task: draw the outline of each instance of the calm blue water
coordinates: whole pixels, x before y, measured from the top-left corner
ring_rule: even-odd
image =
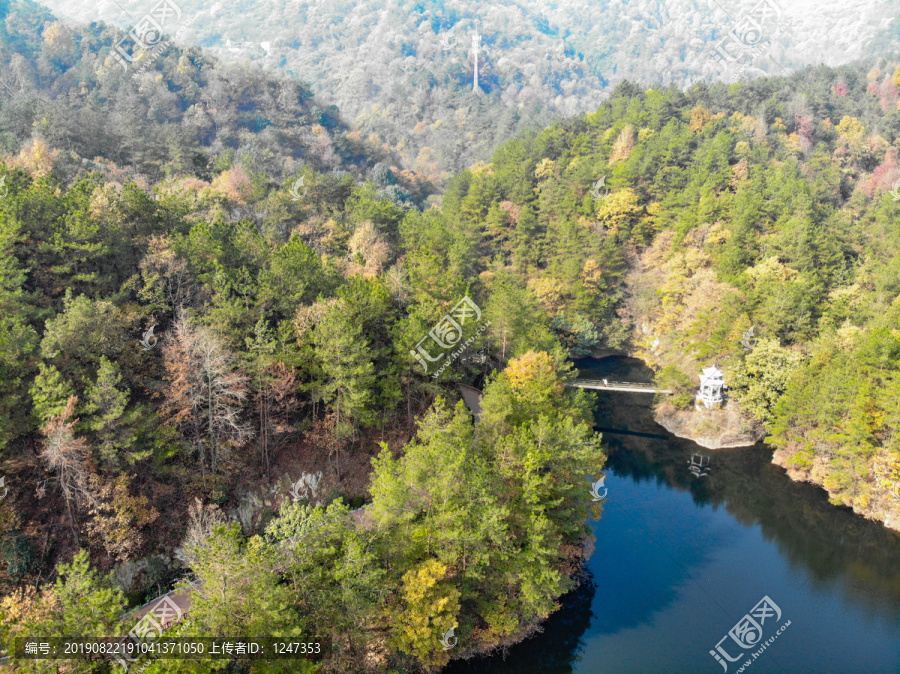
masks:
[[[728,664],[728,674],[736,672],[788,619],[791,623],[743,672],[900,673],[900,535],[828,503],[824,490],[790,481],[784,471],[770,464],[771,450],[762,445],[747,449],[710,451],[674,437],[653,422],[647,410],[652,395],[598,393],[597,427],[638,433],[626,435],[606,431],[608,500],[598,521],[592,523],[596,548],[588,563],[589,578],[544,625],[544,632],[493,657],[451,664],[445,672],[536,673],[716,673],[725,671],[708,652],[766,595],[783,611],[780,621],[770,618],[761,625],[764,638],[737,662]],[[579,363],[595,368],[598,375],[645,382],[651,376],[638,361],[622,359]],[[699,452],[710,458],[708,476],[696,478],[687,464]],[[743,651],[729,636],[721,645],[730,656]]]

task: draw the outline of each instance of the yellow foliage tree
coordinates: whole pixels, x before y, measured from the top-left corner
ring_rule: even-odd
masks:
[[[760,120],[758,118],[748,115],[744,115],[739,112],[734,112],[729,119],[735,125],[743,132],[749,134],[753,132]]]
[[[563,385],[558,379],[556,372],[556,363],[548,353],[530,351],[519,357],[511,359],[504,373],[513,391],[517,394],[524,394],[529,390],[542,390],[557,394],[563,390]]]
[[[720,220],[711,225],[705,236],[704,245],[713,248],[720,246],[730,238],[731,232],[727,229]]]
[[[22,149],[20,153],[13,163],[27,172],[35,178],[41,178],[48,175],[52,172],[53,164],[60,153],[56,150],[50,151],[45,141],[39,138],[33,141],[30,145]]]
[[[593,259],[587,259],[584,264],[581,276],[583,285],[591,292],[598,292],[604,287],[603,282],[603,271],[598,262]]]
[[[776,256],[770,256],[753,267],[747,269],[746,273],[755,286],[768,281],[777,281],[781,282],[791,280],[797,276],[799,272],[782,264]]]
[[[712,113],[701,106],[697,106],[691,110],[689,128],[692,133],[699,133],[705,125],[712,117]]]
[[[668,328],[673,323],[681,309],[682,298],[691,291],[691,283],[688,281],[709,264],[709,256],[704,252],[695,248],[688,248],[683,251],[674,254],[664,265],[666,275],[658,290],[661,300],[661,306],[669,312],[661,322],[659,326]]]
[[[837,331],[835,342],[838,348],[848,353],[852,351],[856,344],[858,336],[862,334],[862,330],[858,327],[850,323],[848,318]]]
[[[714,114],[701,106],[697,106],[691,110],[689,128],[691,132],[696,133],[700,132],[708,122],[720,119],[724,117],[724,113],[720,113]]]
[[[350,255],[350,265],[347,270],[351,274],[361,274],[367,277],[377,276],[383,269],[384,265],[390,256],[390,246],[380,238],[373,224],[367,221],[358,226],[349,241]]]
[[[533,277],[527,281],[527,286],[534,292],[543,308],[552,316],[558,314],[564,307],[565,284],[560,280],[554,277],[548,276]]]
[[[118,196],[122,186],[116,183],[106,183],[105,185],[96,187],[92,194],[88,209],[88,211],[95,220],[103,220],[111,222],[120,221],[123,217],[121,210],[118,206]]]
[[[18,589],[0,600],[0,642],[12,646],[14,639],[18,637],[26,638],[36,634],[52,635],[55,631],[51,626],[58,623],[61,606],[56,593],[50,588],[39,591],[30,585],[22,589]]]
[[[51,57],[59,59],[64,58],[72,54],[75,48],[75,44],[70,31],[61,23],[57,21],[48,26],[43,33],[43,38],[47,52]]]
[[[795,156],[799,156],[802,152],[800,144],[800,138],[797,133],[793,133],[783,139],[784,145],[788,152]]]
[[[732,188],[737,189],[741,182],[749,178],[749,165],[746,158],[742,158],[732,169],[732,177],[730,181]]]
[[[402,579],[398,602],[388,608],[386,617],[390,623],[392,644],[399,650],[415,657],[427,666],[445,665],[449,660],[449,654],[442,650],[440,638],[450,629],[458,626],[457,616],[460,609],[459,598],[461,593],[447,579],[448,567],[433,559],[428,559],[404,574]]]
[[[638,135],[638,142],[642,143],[654,135],[655,131],[649,128],[645,127],[639,130]]]
[[[846,152],[853,160],[858,160],[869,150],[866,133],[866,127],[859,119],[849,116],[845,116],[837,126],[836,129],[839,135],[839,142],[842,147],[838,152]]]
[[[849,141],[861,141],[865,136],[865,126],[859,119],[849,116],[844,116],[837,126],[837,131],[842,138]]]
[[[617,236],[620,230],[629,230],[643,213],[643,209],[640,205],[637,194],[630,188],[625,188],[606,197],[596,202],[596,213],[601,226],[606,227],[612,236]]]
[[[886,490],[894,503],[900,503],[900,452],[883,449],[882,448],[873,460],[872,465],[872,470],[875,480],[876,485]]]
[[[556,169],[556,162],[548,158],[544,158],[537,165],[534,172],[535,177],[540,181],[552,176]]]
[[[145,496],[132,496],[129,489],[130,477],[123,474],[112,483],[96,486],[99,498],[99,502],[91,508],[92,519],[87,523],[87,528],[111,557],[123,562],[141,547],[145,540],[140,530],[157,519],[159,514],[150,504],[149,499]]]
[[[45,29],[42,37],[46,45],[53,45],[64,39],[68,32],[60,22],[54,22]]]
[[[634,147],[635,141],[635,134],[632,125],[626,125],[622,130],[614,143],[609,161],[610,165],[621,160],[627,159]]]

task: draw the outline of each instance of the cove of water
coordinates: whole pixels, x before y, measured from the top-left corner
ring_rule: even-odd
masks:
[[[900,534],[831,504],[822,488],[791,481],[782,469],[770,463],[772,450],[763,444],[749,448],[710,450],[673,436],[654,422],[651,412],[652,395],[598,391],[596,421],[609,456],[605,469],[608,492],[600,519],[589,523],[596,538],[595,550],[587,563],[587,581],[562,599],[562,607],[544,623],[542,633],[493,656],[452,662],[444,674],[479,673],[490,674],[639,673],[734,674],[749,660],[742,672],[884,674],[900,674]],[[651,381],[652,373],[638,360],[622,358],[579,361],[583,374],[612,380]],[[781,618],[763,617],[758,645],[742,649],[728,634],[765,595],[781,610]],[[688,464],[697,454],[709,457],[708,476],[695,477]],[[720,643],[729,657],[744,656],[724,667],[709,654]],[[755,658],[751,657],[789,620],[790,624]],[[744,635],[745,642],[755,642],[753,632]]]

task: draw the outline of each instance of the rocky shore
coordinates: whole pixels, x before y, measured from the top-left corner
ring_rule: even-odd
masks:
[[[667,401],[663,401],[654,410],[655,421],[678,437],[688,439],[708,449],[717,449],[752,446],[765,437],[765,430],[761,423],[747,419],[742,413],[739,404],[735,401],[730,401],[719,409],[707,409],[703,407],[696,407],[680,411]]]

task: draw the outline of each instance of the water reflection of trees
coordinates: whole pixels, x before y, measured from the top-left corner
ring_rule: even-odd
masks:
[[[698,505],[724,505],[728,513],[747,526],[758,524],[767,540],[773,541],[793,568],[806,568],[816,586],[829,586],[841,582],[847,600],[873,611],[896,611],[900,605],[900,534],[876,522],[863,519],[848,508],[830,505],[825,491],[813,485],[793,482],[781,468],[771,464],[772,449],[762,444],[746,449],[706,450],[691,442],[672,436],[654,422],[650,408],[652,397],[627,394],[600,393],[597,397],[597,426],[603,428],[614,428],[662,436],[666,439],[605,433],[604,440],[610,451],[608,468],[623,477],[628,476],[637,481],[664,482],[678,489],[689,490]],[[618,375],[634,377],[630,381],[649,380],[651,373],[638,361],[619,359],[626,362],[613,365],[607,376]],[[712,458],[708,477],[696,479],[687,469],[692,454],[701,452]]]

